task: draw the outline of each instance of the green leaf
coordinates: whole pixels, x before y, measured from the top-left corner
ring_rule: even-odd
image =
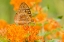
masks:
[[[48,21],[45,21],[44,24],[45,25],[49,23]]]
[[[57,39],[61,39],[60,35],[59,37],[58,35]]]
[[[6,38],[2,36],[0,36],[0,42],[8,42],[10,41]]]
[[[38,36],[44,36],[45,34],[44,28],[43,30],[42,28],[39,32]]]
[[[46,36],[51,35],[49,34],[55,33],[61,30],[59,29],[61,28],[58,28],[52,31],[46,31],[44,35],[44,38],[46,38]]]
[[[37,22],[36,25],[41,26],[42,26],[42,23]]]
[[[36,10],[35,13],[32,13],[32,17],[36,17],[38,13]]]
[[[30,22],[29,25],[30,26],[35,26],[35,23],[34,22]]]
[[[60,40],[58,39],[53,39],[49,40],[45,40],[45,42],[58,42]]]
[[[56,29],[52,31],[52,33],[56,33],[56,32],[60,31],[60,28],[56,28]]]
[[[30,33],[29,33],[25,36],[28,37],[30,36]]]
[[[25,40],[25,42],[28,42],[28,40]]]
[[[46,42],[56,42],[53,40],[46,40]]]
[[[64,17],[62,16],[58,16],[58,19],[62,19]]]
[[[47,12],[49,7],[47,8],[48,7],[43,7],[44,12]]]
[[[32,17],[36,17],[38,15],[33,13],[32,16]]]
[[[43,42],[40,40],[34,40],[34,42]]]
[[[62,27],[62,30],[64,30],[64,27]]]
[[[50,31],[46,31],[44,37],[45,39],[46,37],[47,36],[51,34],[51,32]]]

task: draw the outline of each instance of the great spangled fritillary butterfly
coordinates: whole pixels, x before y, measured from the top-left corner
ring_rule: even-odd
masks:
[[[20,25],[29,24],[31,21],[31,13],[30,9],[27,4],[23,2],[23,4],[22,2],[16,14],[14,19],[15,23]]]

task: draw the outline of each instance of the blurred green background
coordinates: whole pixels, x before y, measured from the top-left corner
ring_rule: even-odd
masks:
[[[47,13],[49,14],[46,14],[50,17],[55,18],[59,16],[64,16],[64,0],[42,0],[41,6],[45,8],[47,8]],[[14,6],[10,5],[10,0],[0,0],[0,19],[2,19],[8,22],[9,23],[13,23],[14,21],[14,17],[15,13],[13,9],[13,7]],[[64,25],[64,17],[63,17],[60,22],[61,25]]]
[[[0,19],[4,20],[9,23],[13,23],[14,15],[15,14],[13,8],[12,4],[11,6],[10,4],[10,0],[0,0]]]

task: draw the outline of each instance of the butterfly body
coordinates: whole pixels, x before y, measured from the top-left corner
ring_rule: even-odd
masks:
[[[22,25],[29,24],[31,21],[31,13],[30,9],[26,3],[21,3],[21,4],[16,14],[14,19],[16,24]]]

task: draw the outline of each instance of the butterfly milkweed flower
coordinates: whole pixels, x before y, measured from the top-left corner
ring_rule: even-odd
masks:
[[[44,30],[47,31],[49,30],[50,32],[57,28],[58,26],[61,29],[59,24],[58,24],[59,23],[53,20],[53,19],[48,19],[46,20],[48,23],[44,24],[44,26],[41,26],[41,24],[38,24],[38,23],[37,24],[35,23],[35,25],[32,26],[29,26],[27,25],[27,26],[24,26],[24,25],[9,24],[2,20],[0,20],[0,35],[7,37],[8,40],[10,40],[10,42],[25,42],[28,41],[28,42],[35,42],[35,41],[41,40],[42,42],[46,41],[44,40],[44,36],[42,35],[42,36],[40,36],[38,35],[42,28],[43,29],[43,27],[44,27]],[[64,36],[63,36],[64,34],[63,31],[58,31],[58,32],[56,32],[55,34],[52,35],[52,34],[47,35],[46,37],[48,40],[53,39],[53,37],[56,38],[59,36],[62,38],[62,41],[64,41]],[[50,23],[51,25],[49,25]],[[43,23],[45,23],[43,22]],[[52,36],[54,36],[52,37]],[[48,26],[47,25],[48,25]]]
[[[19,7],[22,2],[24,2],[30,7],[31,7],[35,4],[37,4],[41,2],[43,0],[11,0],[10,5],[11,3],[14,7],[14,10],[18,10]]]

